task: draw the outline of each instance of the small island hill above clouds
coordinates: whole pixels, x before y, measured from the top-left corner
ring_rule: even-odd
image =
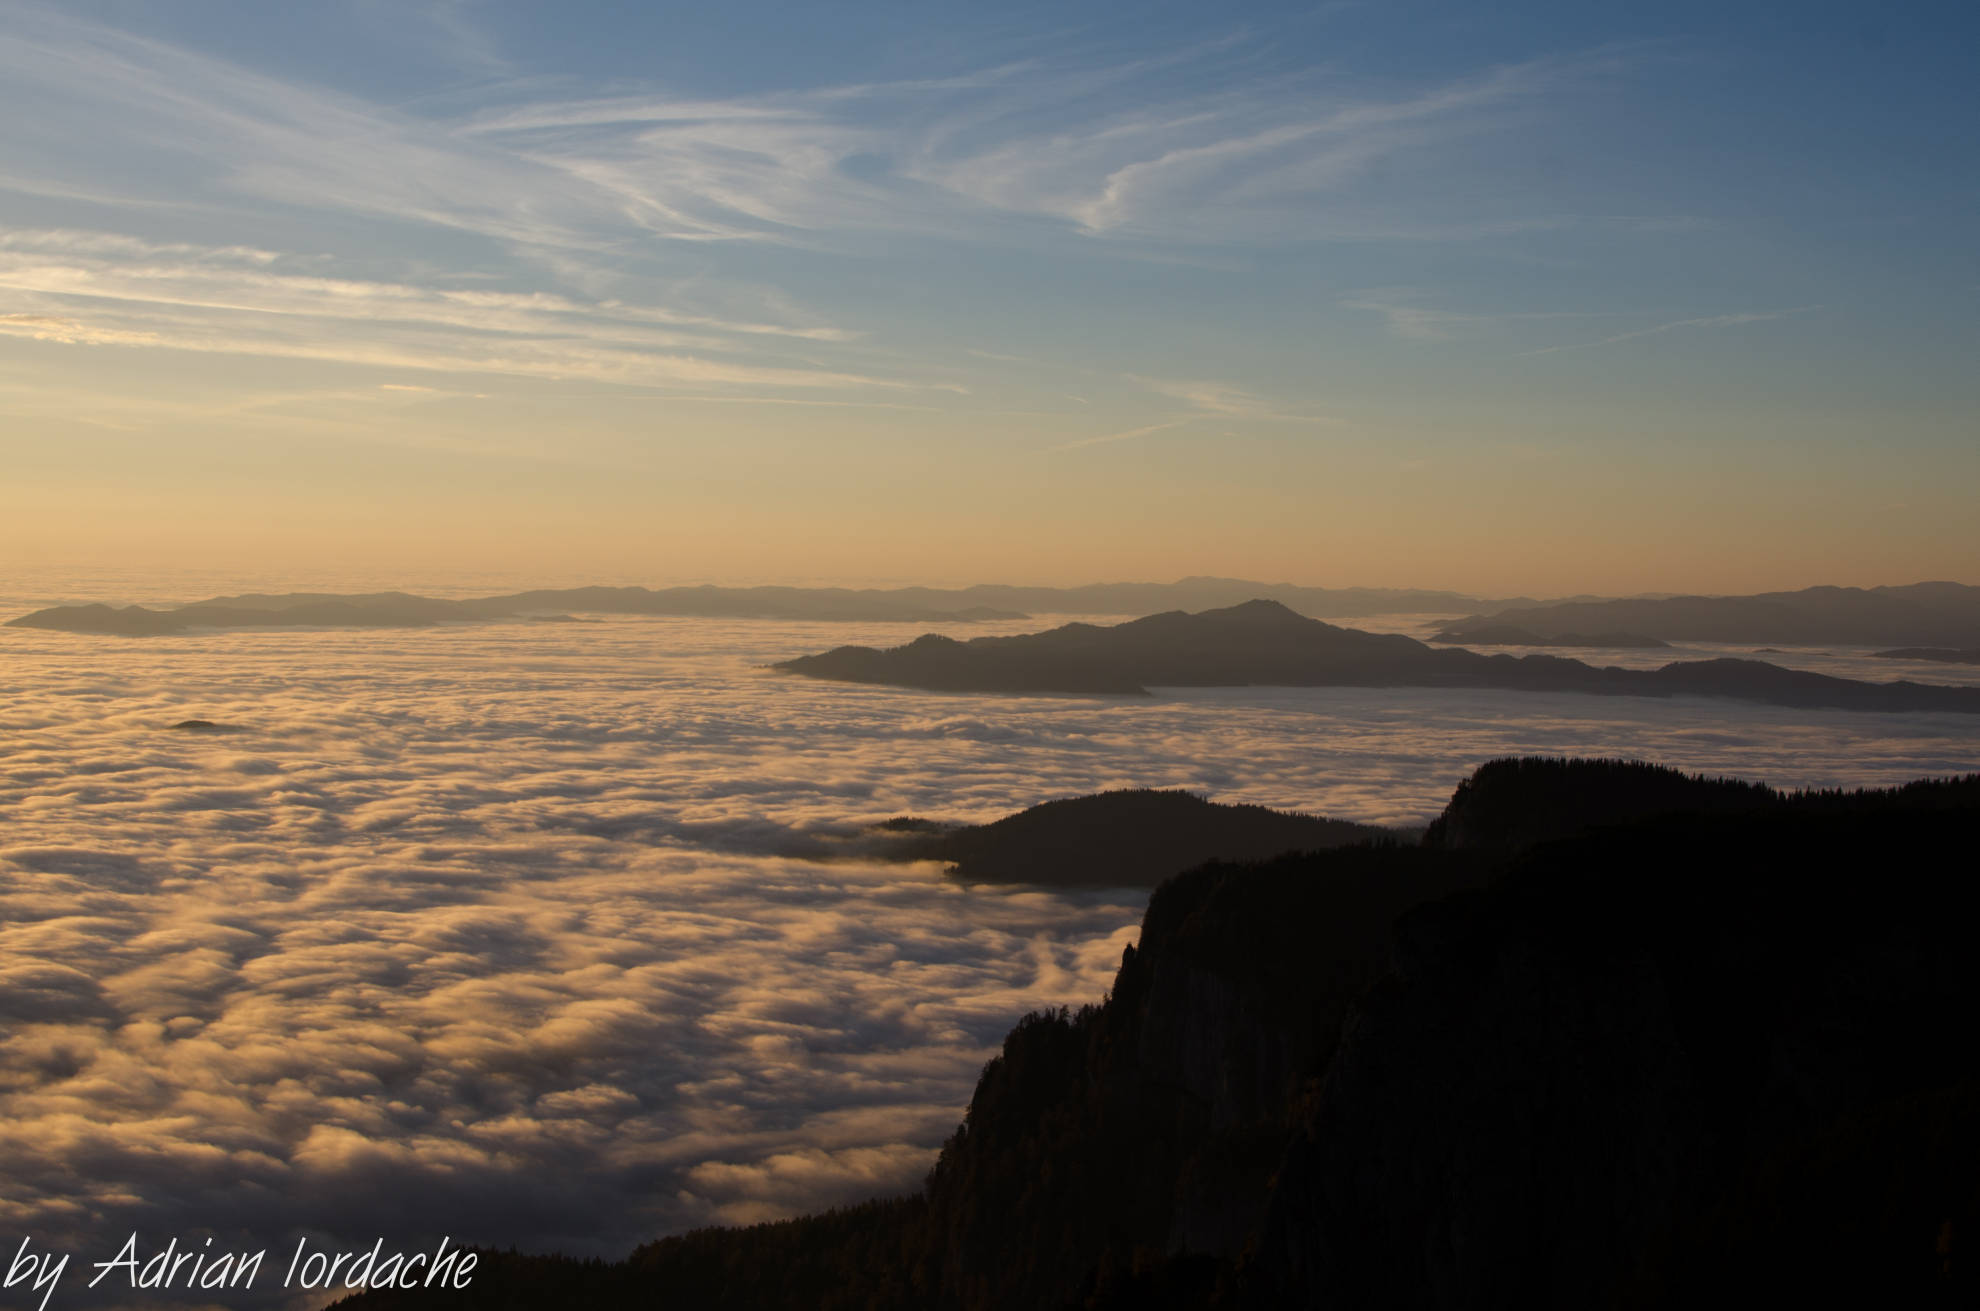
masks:
[[[1256,600],[1217,610],[1158,614],[1112,627],[1077,623],[1039,633],[961,641],[932,633],[890,650],[852,645],[780,663],[778,669],[811,677],[954,692],[1051,693],[1147,695],[1150,688],[1266,685],[1299,686],[1490,688],[1519,691],[1641,696],[1703,695],[1807,708],[1980,713],[1980,689],[1900,682],[1866,683],[1741,658],[1675,662],[1650,670],[1601,667],[1550,655],[1488,655],[1457,648],[1436,648],[1403,635],[1370,633],[1307,618],[1273,601]]]

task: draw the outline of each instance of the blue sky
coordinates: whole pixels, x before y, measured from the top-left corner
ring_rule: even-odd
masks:
[[[0,455],[12,466],[5,548],[46,562],[286,560],[314,567],[345,553],[429,573],[475,566],[681,579],[1060,580],[1214,572],[1501,591],[1699,589],[1980,576],[1975,383],[1976,18],[1970,6],[1578,4],[560,6],[365,2],[0,5]]]

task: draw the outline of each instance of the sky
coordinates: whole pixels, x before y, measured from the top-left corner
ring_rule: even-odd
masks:
[[[654,4],[356,1],[0,4],[0,558],[33,569],[384,571],[410,585],[464,573],[666,582],[1058,583],[1221,574],[1326,585],[1450,587],[1488,595],[1980,581],[1980,377],[1976,13],[1968,4],[1606,4]]]

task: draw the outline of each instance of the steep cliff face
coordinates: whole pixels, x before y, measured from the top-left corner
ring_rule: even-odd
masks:
[[[1313,1113],[1287,1156],[1246,1284],[1253,1305],[1395,1308],[1584,1308],[1661,1295],[1687,1247],[1717,1247],[1719,1268],[1780,1288],[1788,1272],[1765,1275],[1699,1218],[1735,1214],[1756,1170],[1894,1102],[1980,1074],[1980,957],[1958,895],[1968,878],[1941,862],[1962,847],[1967,815],[1921,813],[1897,821],[1844,814],[1682,819],[1539,849],[1493,889],[1418,910],[1399,925],[1396,969],[1355,1007]],[[1873,1253],[1845,1248],[1805,1253],[1795,1276],[1878,1282]],[[1929,1257],[1945,1215],[1918,1218],[1915,1255]]]
[[[964,1127],[946,1148],[928,1188],[931,1227],[938,1238],[932,1305],[961,1308],[1077,1305],[1140,1271],[1162,1270],[1164,1280],[1218,1269],[1235,1258],[1255,1231],[1299,1108],[1327,1062],[1349,1006],[1387,967],[1387,926],[1406,908],[1479,880],[1481,861],[1393,847],[1291,857],[1258,866],[1209,866],[1170,882],[1150,901],[1140,949],[1127,952],[1108,1004],[1069,1016],[1035,1018],[1015,1030],[980,1082]]]

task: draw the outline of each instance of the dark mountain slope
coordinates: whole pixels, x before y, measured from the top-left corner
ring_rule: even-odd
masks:
[[[891,650],[848,646],[779,663],[776,669],[813,677],[942,691],[1034,693],[1143,694],[1157,686],[1245,686],[1469,687],[1640,696],[1705,695],[1802,707],[1897,711],[1940,710],[1980,713],[1980,689],[1853,681],[1746,660],[1722,659],[1674,663],[1649,671],[1601,667],[1550,655],[1486,655],[1457,648],[1435,648],[1405,636],[1363,632],[1300,616],[1273,601],[1254,601],[1221,610],[1164,613],[1110,627],[1079,623],[1033,634],[960,641],[930,634]]]
[[[1256,1260],[1240,1280],[1249,1306],[1389,1308],[1598,1307],[1630,1294],[1656,1302],[1680,1282],[1660,1271],[1673,1246],[1721,1248],[1719,1266],[1768,1291],[1767,1304],[1795,1304],[1788,1291],[1883,1289],[1880,1305],[1911,1305],[1934,1292],[1927,1257],[1951,1199],[1919,1193],[1911,1270],[1862,1242],[1826,1248],[1789,1234],[1797,1265],[1775,1269],[1737,1228],[1755,1217],[1750,1194],[1774,1161],[1818,1151],[1822,1137],[1886,1119],[1897,1102],[1980,1075],[1980,1032],[1969,1021],[1980,987],[1971,918],[1950,912],[1970,895],[1971,867],[1948,863],[1970,834],[1973,812],[1872,816],[1786,807],[1765,814],[1667,819],[1627,832],[1538,848],[1492,890],[1419,910],[1399,924],[1397,970],[1360,1003],[1317,1107],[1282,1168]],[[1879,1208],[1889,1198],[1853,1198],[1843,1214]]]
[[[1350,848],[1250,867],[1215,864],[1169,882],[1150,900],[1140,947],[1127,952],[1108,1003],[1073,1015],[1034,1017],[1007,1038],[1003,1054],[986,1069],[967,1117],[929,1179],[931,1307],[1073,1306],[1118,1274],[1186,1252],[1226,1262],[1239,1254],[1258,1220],[1296,1109],[1329,1059],[1350,1005],[1387,967],[1386,927],[1406,907],[1478,881],[1485,862],[1411,849]]]

